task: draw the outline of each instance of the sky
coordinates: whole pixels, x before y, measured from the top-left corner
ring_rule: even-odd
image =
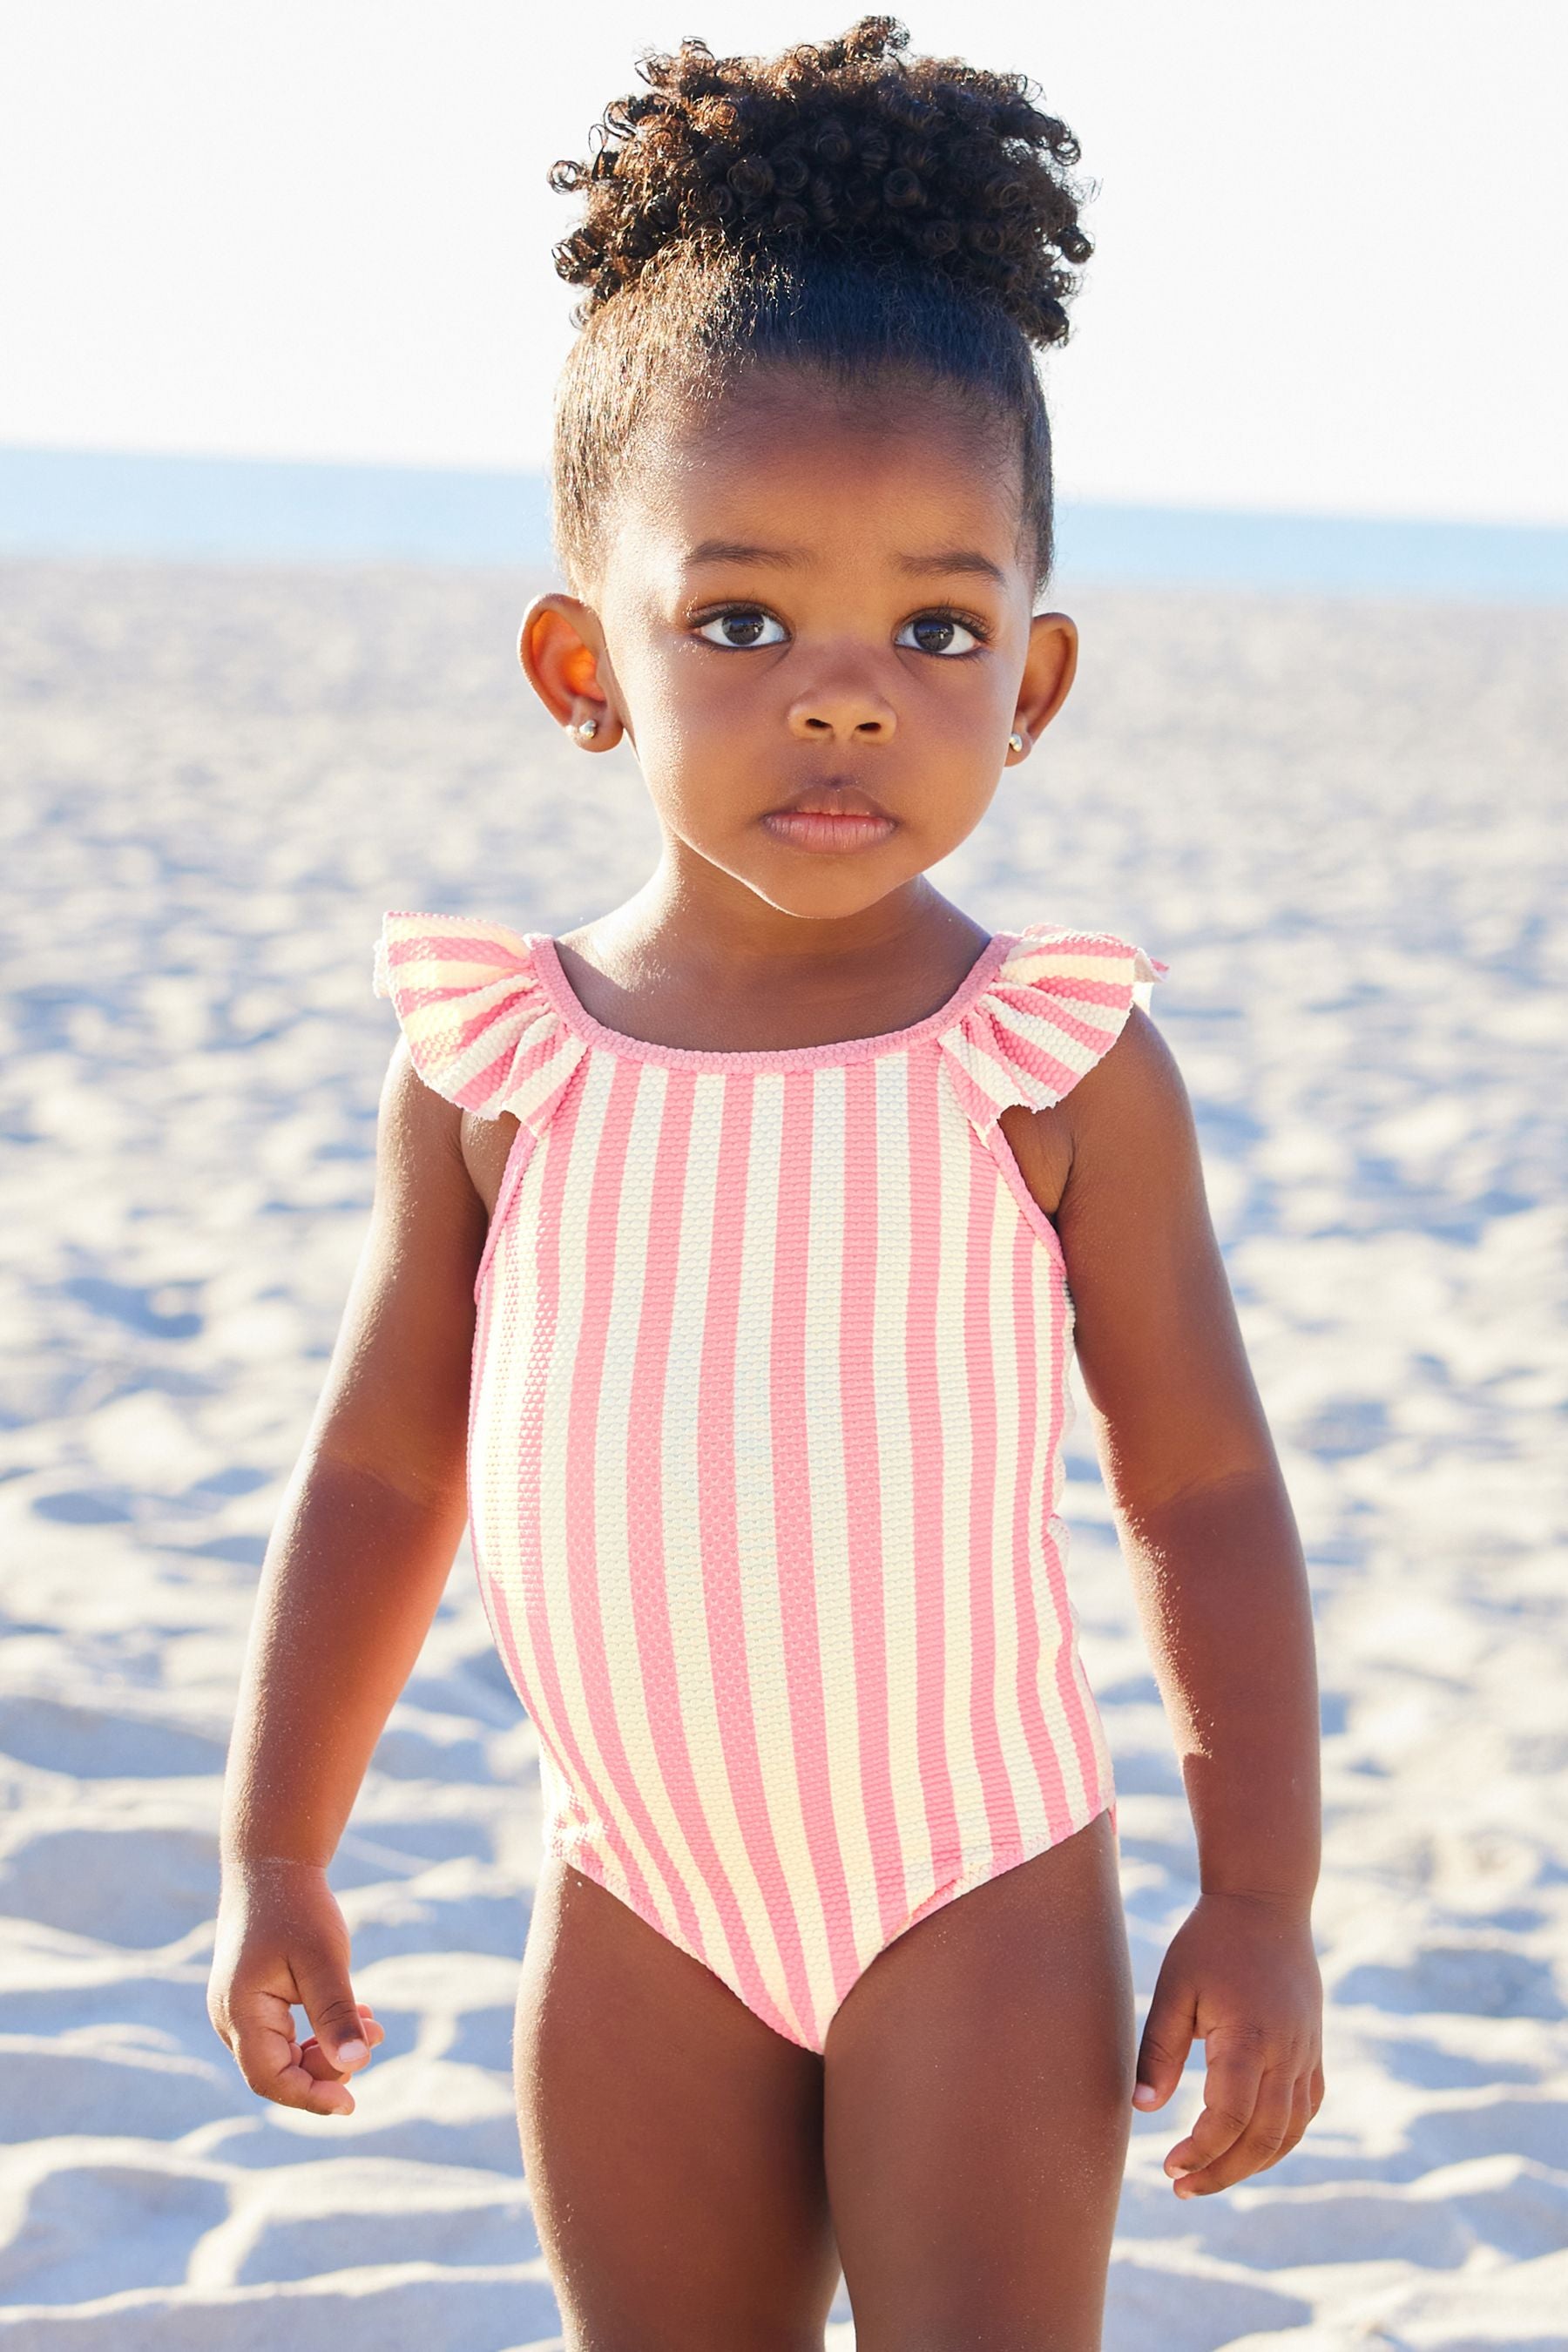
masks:
[[[554,158],[579,154],[606,99],[637,87],[637,57],[698,33],[716,50],[763,50],[845,30],[853,12],[808,0],[590,0],[551,9],[520,0],[0,0],[0,443],[486,467],[538,467],[547,454],[552,384],[574,330],[549,251],[575,210],[545,184]],[[1029,75],[1079,139],[1094,243],[1067,344],[1046,359],[1060,494],[1070,499],[1568,524],[1562,383],[1568,375],[1568,179],[1562,163],[1560,95],[1568,82],[1568,5],[1553,0],[967,0],[905,8],[912,47]]]

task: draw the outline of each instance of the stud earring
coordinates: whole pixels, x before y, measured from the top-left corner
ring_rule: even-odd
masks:
[[[590,719],[578,723],[574,730],[577,737],[585,741],[593,740],[596,736],[598,730],[598,723],[595,719]]]
[[[1009,747],[1015,753],[1021,753],[1025,748],[1024,737],[1017,731],[1013,731],[1008,738]]]

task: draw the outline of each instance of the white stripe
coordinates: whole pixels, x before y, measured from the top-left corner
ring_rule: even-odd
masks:
[[[1047,977],[1121,984],[1135,958],[1123,942],[1116,940],[1117,953],[1076,953],[1048,943],[1028,951],[1018,950],[1009,955],[997,977],[1007,984],[1036,984]]]

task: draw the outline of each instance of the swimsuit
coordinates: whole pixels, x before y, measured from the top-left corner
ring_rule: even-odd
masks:
[[[1111,1775],[1065,1583],[1060,1496],[1073,1311],[1056,1230],[1029,1193],[997,1118],[1005,1106],[1055,1104],[1106,1053],[1164,967],[1118,938],[1033,925],[994,935],[943,1007],[898,1032],[792,1049],[724,1053],[647,1044],[599,1024],[573,992],[551,937],[472,918],[386,912],[373,986],[392,1000],[420,1077],[470,1113],[519,1119],[477,1275],[467,1475],[475,1567],[491,1633],[540,1738],[547,1852],[600,1884],[718,1977],[775,2031],[816,2053],[855,1979],[895,1937],[964,1892],[1057,1843],[1112,1806]]]

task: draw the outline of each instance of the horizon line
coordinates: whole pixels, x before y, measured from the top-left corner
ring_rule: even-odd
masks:
[[[0,443],[0,557],[242,562],[393,562],[556,572],[545,469],[396,465],[386,461],[244,457]],[[1486,603],[1568,604],[1568,524],[1074,497],[1062,491],[1056,500],[1056,558],[1050,579],[1072,585],[1230,586],[1263,591],[1457,598]]]
[[[365,476],[427,477],[433,481],[545,484],[549,470],[542,462],[505,465],[429,458],[346,457],[218,449],[167,449],[137,445],[57,443],[0,438],[0,466],[12,459],[98,463],[345,473]],[[1556,520],[1504,515],[1270,503],[1232,499],[1214,500],[1095,492],[1079,495],[1058,487],[1055,494],[1058,509],[1103,508],[1113,511],[1290,521],[1382,525],[1389,527],[1550,535],[1568,533],[1568,513]]]

